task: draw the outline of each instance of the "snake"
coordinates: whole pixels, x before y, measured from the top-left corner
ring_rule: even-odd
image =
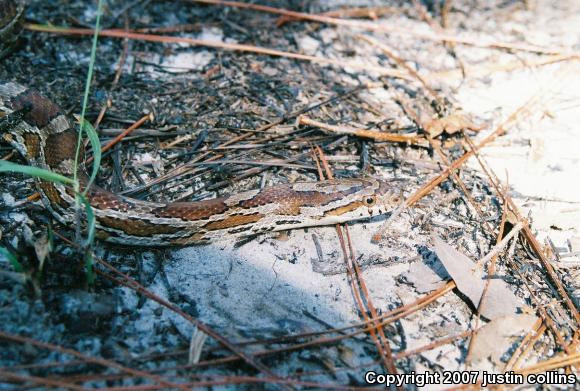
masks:
[[[159,203],[144,201],[116,194],[89,182],[84,164],[74,164],[79,134],[74,123],[57,104],[37,91],[17,83],[0,81],[0,136],[20,153],[29,166],[40,168],[69,177],[76,177],[94,213],[97,238],[106,242],[134,246],[172,246],[202,244],[230,238],[240,239],[264,233],[335,224],[370,218],[387,213],[391,207],[399,203],[400,189],[390,182],[372,178],[355,178],[281,184],[200,201]],[[35,184],[43,203],[57,221],[67,226],[79,223],[77,196],[71,187],[59,182],[35,179]],[[22,28],[23,4],[14,0],[0,0],[0,56],[6,55],[13,49]],[[81,150],[80,162],[85,156]]]
[[[349,178],[281,184],[200,201],[159,203],[140,200],[116,194],[89,182],[84,164],[74,164],[79,133],[75,124],[56,103],[35,90],[13,82],[0,83],[0,129],[2,139],[10,144],[26,161],[29,166],[41,168],[68,177],[76,176],[92,208],[95,220],[97,238],[107,242],[133,246],[174,246],[202,244],[230,238],[243,238],[265,233],[317,226],[331,225],[369,218],[387,213],[400,200],[401,192],[392,182],[373,178]],[[68,226],[77,222],[78,218],[75,207],[75,191],[62,182],[34,179],[43,203],[57,221]],[[85,161],[82,153],[79,161]]]

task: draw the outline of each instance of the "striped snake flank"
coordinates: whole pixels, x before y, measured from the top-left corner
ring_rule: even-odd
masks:
[[[200,244],[231,237],[239,238],[264,233],[298,228],[329,225],[368,218],[385,213],[399,202],[400,192],[387,182],[369,178],[359,179],[343,179],[314,182],[300,182],[269,187],[197,202],[153,203],[120,196],[93,184],[87,193],[87,197],[95,213],[98,239],[119,244],[141,246],[170,246]],[[11,144],[25,159],[32,166],[50,170],[69,177],[73,176],[74,159],[78,134],[73,124],[58,105],[35,91],[14,83],[0,84],[0,129],[3,139]],[[37,180],[36,184],[44,204],[60,223],[69,224],[75,221],[74,195],[71,189],[59,183]],[[88,182],[88,177],[82,168],[77,174],[82,189]]]

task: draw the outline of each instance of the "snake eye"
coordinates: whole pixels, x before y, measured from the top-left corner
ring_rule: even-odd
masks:
[[[368,196],[370,197],[366,197],[364,203],[368,206],[373,206],[375,204],[375,200],[376,201],[374,196]]]

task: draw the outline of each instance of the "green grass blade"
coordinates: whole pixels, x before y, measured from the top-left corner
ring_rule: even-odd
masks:
[[[94,213],[92,208],[87,198],[84,195],[80,194],[78,196],[83,205],[85,209],[87,220],[87,233],[86,246],[91,246],[94,241],[96,230],[96,221]]]
[[[51,171],[35,167],[27,166],[14,163],[7,161],[0,160],[0,172],[16,172],[25,174],[34,177],[42,179],[46,181],[55,182],[68,185],[74,185],[75,181],[72,179]]]
[[[91,144],[93,155],[92,169],[89,181],[83,193],[83,194],[87,194],[86,193],[95,179],[99,169],[101,160],[101,147],[99,138],[97,133],[92,124],[85,119],[84,118],[82,127],[84,128]]]
[[[75,156],[75,163],[74,178],[76,181],[77,170],[82,142],[84,127],[86,110],[88,106],[89,95],[90,87],[93,75],[94,65],[96,57],[96,53],[101,16],[103,12],[103,0],[99,0],[97,6],[97,10],[94,33],[92,42],[89,67],[85,84],[85,88],[80,119],[80,127]],[[94,167],[98,167],[95,163]]]
[[[14,254],[4,247],[0,247],[0,255],[5,257],[10,263],[16,272],[20,273],[24,271],[22,266]]]

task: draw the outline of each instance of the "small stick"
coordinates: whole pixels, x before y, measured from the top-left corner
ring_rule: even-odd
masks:
[[[417,136],[409,136],[383,132],[375,130],[369,130],[352,128],[347,126],[337,126],[324,123],[311,119],[309,117],[301,116],[298,122],[302,125],[314,126],[331,133],[352,135],[357,137],[373,139],[375,141],[380,141],[403,142],[414,143],[418,142],[421,138]]]
[[[476,262],[475,268],[478,268],[490,261],[490,260],[501,252],[512,238],[528,223],[524,221],[519,221],[510,231],[488,254]]]
[[[96,131],[100,125],[105,115],[107,110],[111,107],[112,107],[112,103],[111,99],[107,99],[106,101],[101,108],[101,109],[93,125],[93,127]]]
[[[519,369],[514,372],[526,375],[533,373],[545,372],[551,370],[562,368],[566,366],[573,365],[580,362],[580,351],[575,353],[569,354],[559,356],[543,361],[537,363],[533,365],[520,369]]]
[[[15,152],[14,150],[13,150],[8,153],[8,154],[1,158],[1,160],[9,160],[14,156]]]
[[[379,17],[388,13],[396,13],[396,7],[381,6],[383,7],[360,7],[334,10],[322,13],[322,16],[337,18],[368,18],[375,20]],[[299,19],[284,15],[279,17],[276,23],[276,27],[280,27],[289,22],[299,21]]]
[[[112,140],[101,148],[101,152],[105,152],[111,148],[132,132],[134,130],[140,126],[147,120],[153,121],[153,114],[147,114],[122,132]],[[91,155],[86,161],[87,164],[93,161],[93,157]]]

